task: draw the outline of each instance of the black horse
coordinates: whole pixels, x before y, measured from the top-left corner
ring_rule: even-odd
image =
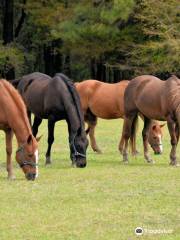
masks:
[[[38,132],[38,128],[42,121],[42,119],[48,119],[48,148],[46,154],[46,164],[51,164],[51,147],[54,141],[54,130],[55,122],[60,120],[65,119],[68,125],[69,139],[70,152],[70,156],[72,163],[78,167],[86,167],[86,151],[88,144],[88,142],[84,128],[83,116],[82,112],[81,107],[79,96],[72,81],[64,75],[59,73],[52,78],[47,75],[37,72],[23,76],[21,79],[12,81],[12,84],[18,89],[24,100],[26,105],[29,118],[31,124],[31,111],[35,115],[33,124],[32,128],[34,137]]]

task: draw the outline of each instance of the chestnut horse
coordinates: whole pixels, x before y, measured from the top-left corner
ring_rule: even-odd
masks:
[[[81,103],[83,109],[85,122],[89,125],[87,131],[89,133],[91,146],[95,152],[102,153],[98,146],[96,142],[95,135],[95,128],[97,124],[97,117],[105,119],[111,119],[124,118],[124,92],[130,81],[125,80],[117,83],[111,84],[102,82],[95,80],[86,80],[79,83],[75,83],[75,85],[80,97]],[[161,129],[163,126],[154,121],[151,126],[149,133],[149,142],[155,153],[162,153],[162,133]],[[119,144],[119,149],[121,153],[124,140],[122,138]],[[136,151],[134,148],[134,154]]]
[[[62,74],[58,73],[52,78],[45,74],[39,72],[35,72],[30,74],[26,75],[19,79],[12,81],[12,83],[18,90],[22,96],[25,102],[29,115],[29,120],[31,112],[35,114],[34,122],[32,127],[33,131],[33,135],[36,136],[38,132],[38,128],[40,125],[43,119],[48,119],[48,146],[46,154],[46,164],[51,164],[51,148],[54,141],[54,131],[55,123],[60,120],[66,120],[68,126],[69,138],[70,157],[73,165],[82,168],[86,166],[86,151],[88,144],[86,133],[84,127],[83,116],[79,96],[72,81],[69,78]]]
[[[180,80],[175,75],[165,81],[160,80],[160,79],[150,75],[144,75],[135,78],[130,82],[125,91],[124,99],[125,109],[125,118],[122,137],[126,140],[123,147],[123,160],[128,162],[128,153],[127,151],[129,138],[135,136],[135,129],[137,116],[139,112],[144,116],[144,127],[142,132],[144,149],[144,156],[147,162],[153,162],[153,160],[149,157],[148,152],[148,142],[147,144],[148,135],[147,133],[152,120],[153,119],[167,121],[169,132],[171,139],[171,144],[172,148],[170,154],[170,165],[177,165],[176,154],[176,148],[178,143],[180,131]]]
[[[38,165],[37,167],[38,159],[38,147],[36,139],[33,137],[30,125],[28,119],[24,103],[19,94],[10,83],[3,79],[1,79],[0,82],[0,129],[4,131],[6,136],[6,142],[7,164],[8,179],[13,179],[14,177],[11,158],[12,152],[12,145],[13,131],[17,140],[18,148],[16,152],[16,160],[23,171],[25,175],[28,180],[33,180],[37,177],[38,173]]]

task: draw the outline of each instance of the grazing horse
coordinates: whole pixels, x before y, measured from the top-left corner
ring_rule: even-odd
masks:
[[[84,128],[83,116],[80,102],[78,94],[76,90],[72,81],[64,75],[59,73],[52,78],[47,75],[37,72],[22,77],[22,79],[11,81],[16,86],[23,98],[27,107],[27,109],[30,119],[30,112],[34,113],[35,117],[34,122],[32,127],[33,131],[33,135],[36,136],[38,128],[42,121],[42,119],[48,119],[48,148],[46,154],[46,164],[51,164],[51,147],[54,141],[54,130],[55,122],[60,120],[65,119],[68,125],[69,138],[70,154],[72,164],[78,167],[86,167],[86,151],[88,144],[88,142]]]
[[[97,124],[97,117],[105,119],[111,119],[124,118],[124,92],[130,81],[125,80],[118,83],[111,84],[102,82],[95,80],[86,80],[75,84],[80,97],[81,103],[83,109],[84,115],[84,119],[88,126],[87,133],[89,133],[91,146],[94,151],[101,154],[101,151],[97,145],[95,137],[95,128]],[[162,153],[162,143],[161,139],[162,137],[162,133],[161,129],[164,125],[159,125],[158,122],[153,121],[149,133],[149,142],[155,153]],[[122,138],[119,144],[119,149],[121,153],[124,140]],[[133,150],[134,154],[136,151],[134,148]]]
[[[172,148],[170,154],[170,165],[177,165],[176,154],[176,148],[178,143],[180,131],[180,80],[175,76],[173,76],[167,80],[163,81],[153,76],[149,75],[144,75],[135,78],[130,82],[125,91],[124,99],[125,103],[125,118],[122,137],[126,140],[123,147],[123,160],[128,162],[128,154],[127,150],[128,146],[128,139],[134,136],[137,116],[139,112],[144,116],[144,127],[142,132],[144,149],[144,156],[147,162],[153,162],[153,160],[149,157],[148,152],[148,146],[147,141],[148,135],[147,133],[152,119],[167,121],[169,132],[171,139],[171,144]]]
[[[24,172],[25,176],[28,180],[34,180],[38,175],[38,165],[37,167],[38,159],[38,147],[36,139],[33,137],[30,124],[29,123],[27,115],[26,108],[23,101],[21,97],[14,87],[4,79],[0,79],[0,129],[5,132],[6,140],[7,167],[8,176],[9,180],[14,178],[11,155],[12,155],[12,145],[13,131],[17,140],[18,148],[16,152],[16,160]]]

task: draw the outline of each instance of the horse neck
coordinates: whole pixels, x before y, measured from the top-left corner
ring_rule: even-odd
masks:
[[[78,115],[77,110],[78,109],[75,109],[76,113],[75,115],[73,111],[73,110],[68,112],[68,117],[69,129],[69,133],[74,135],[74,133],[75,135],[77,131],[81,126],[81,122]]]
[[[1,82],[1,87],[3,90],[4,94],[2,94],[0,99],[2,105],[3,103],[6,107],[3,113],[5,117],[6,115],[6,122],[9,127],[14,131],[18,144],[19,145],[23,143],[27,140],[27,137],[31,134],[31,130],[26,112],[26,108],[20,96],[17,92],[8,82],[4,81]]]
[[[18,146],[19,146],[26,142],[28,137],[28,136],[32,134],[30,127],[29,125],[28,127],[29,122],[28,124],[23,118],[21,119],[16,120],[18,121],[13,121],[12,126],[11,126],[15,134],[18,144]]]

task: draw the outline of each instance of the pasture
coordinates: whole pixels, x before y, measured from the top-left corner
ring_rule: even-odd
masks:
[[[143,158],[141,134],[142,123],[140,124],[137,142],[137,147],[141,154],[135,158],[131,157],[129,165],[125,165],[121,163],[122,159],[117,149],[122,126],[122,120],[99,120],[96,134],[98,143],[103,151],[103,155],[98,155],[88,148],[88,166],[84,169],[80,169],[70,168],[69,151],[67,140],[67,130],[65,122],[57,122],[55,129],[55,141],[52,150],[52,156],[53,162],[52,166],[44,166],[47,144],[47,122],[43,121],[38,134],[43,134],[40,144],[39,177],[35,182],[27,181],[22,172],[14,161],[16,180],[11,182],[6,179],[7,174],[5,168],[5,148],[3,131],[1,132],[0,139],[1,148],[0,167],[0,240],[15,239],[33,239],[52,240],[56,239],[61,240],[114,240],[155,239],[176,240],[180,239],[180,168],[169,167],[169,154],[170,148],[169,137],[167,127],[164,128],[164,140],[163,138],[164,151],[163,155],[152,156],[156,162],[155,166],[146,164]],[[134,232],[136,227],[142,227],[148,231],[142,236],[136,236]],[[180,146],[178,146],[177,156],[180,157]],[[160,232],[155,234],[155,230],[160,230]]]

